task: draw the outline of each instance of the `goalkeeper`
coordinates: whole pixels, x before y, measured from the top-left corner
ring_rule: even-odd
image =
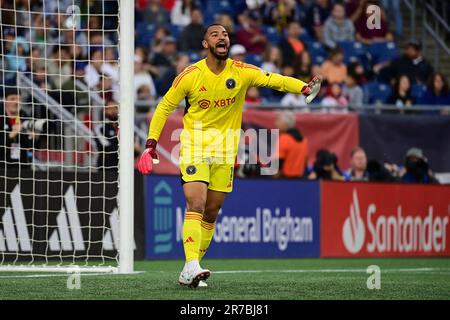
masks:
[[[158,140],[169,115],[184,98],[186,102],[183,120],[184,128],[180,137],[180,167],[183,190],[186,200],[187,213],[185,213],[182,236],[186,262],[179,278],[179,283],[191,287],[206,286],[205,280],[211,275],[209,270],[201,268],[200,263],[208,248],[213,237],[216,218],[228,192],[232,192],[234,164],[238,146],[245,95],[249,87],[268,87],[280,91],[306,95],[308,104],[320,91],[321,78],[316,76],[308,84],[293,78],[267,72],[255,66],[228,59],[230,42],[226,29],[222,25],[213,24],[206,29],[202,43],[203,47],[208,50],[207,57],[188,67],[175,78],[171,87],[158,105],[151,120],[146,148],[138,163],[138,170],[145,175],[150,173],[154,164],[160,162],[156,150]]]

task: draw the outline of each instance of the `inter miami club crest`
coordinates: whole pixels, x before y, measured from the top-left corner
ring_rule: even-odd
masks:
[[[229,79],[227,79],[226,82],[226,86],[228,89],[232,89],[235,88],[236,84],[236,83],[235,79],[231,78]]]
[[[195,166],[191,165],[186,168],[186,172],[188,175],[192,175],[196,173],[197,170]]]

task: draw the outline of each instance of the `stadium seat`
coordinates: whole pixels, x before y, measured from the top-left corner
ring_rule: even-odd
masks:
[[[314,65],[315,64],[322,64],[325,60],[327,56],[327,53],[323,45],[319,42],[309,42],[311,43],[306,43],[307,47],[308,50],[313,60]]]
[[[372,104],[382,104],[386,103],[386,102],[389,97],[391,93],[391,87],[388,85],[383,83],[373,82],[369,82],[364,86],[363,90],[365,94],[365,95],[368,99],[368,102]]]
[[[136,45],[139,46],[143,46],[147,47],[151,41],[153,37],[155,30],[155,26],[151,24],[145,23],[147,22],[142,22],[137,25],[136,30]]]
[[[314,38],[312,38],[310,34],[304,29],[302,29],[302,32],[300,36],[300,40],[301,40],[305,43],[311,43],[315,41]]]
[[[212,14],[213,15],[215,20],[215,15],[223,13],[227,14],[233,17],[238,13],[234,11],[238,9],[236,6],[236,9],[233,3],[230,3],[233,1],[225,0],[219,0],[215,1],[209,1],[206,5],[206,11],[204,15],[205,19],[206,18]]]
[[[185,27],[174,25],[170,25],[169,29],[172,36],[176,38],[177,39],[179,39],[179,37],[181,34],[184,28]]]
[[[419,101],[427,89],[425,85],[421,84],[413,84],[411,88],[411,94],[413,98],[417,101]]]
[[[193,63],[199,61],[201,58],[201,54],[199,52],[195,51],[190,51],[186,54],[188,54],[190,62]]]
[[[262,63],[262,58],[261,56],[257,54],[247,53],[245,58],[245,62],[260,67]]]
[[[348,64],[355,61],[359,61],[362,62],[366,55],[366,51],[364,47],[361,43],[354,41],[343,41],[345,42],[340,42],[339,41],[338,46],[343,49],[344,53],[344,63]]]
[[[281,38],[281,36],[277,29],[271,26],[263,26],[263,31],[267,38],[269,42],[273,44],[277,44],[280,42]]]
[[[384,42],[382,43],[375,43],[368,46],[368,51],[370,55],[372,60],[372,64],[376,64],[392,60],[398,57],[398,49],[394,42]]]

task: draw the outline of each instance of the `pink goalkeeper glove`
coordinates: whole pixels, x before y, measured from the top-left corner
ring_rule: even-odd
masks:
[[[159,162],[159,157],[156,151],[157,141],[153,139],[149,139],[146,143],[146,148],[144,152],[142,154],[138,163],[138,168],[139,172],[145,175],[146,175],[150,174],[153,168],[153,164],[158,164]]]
[[[312,100],[317,96],[320,91],[322,79],[322,78],[323,77],[315,75],[312,80],[305,86],[303,88],[301,91],[302,94],[307,96],[306,99],[306,103],[310,104]]]

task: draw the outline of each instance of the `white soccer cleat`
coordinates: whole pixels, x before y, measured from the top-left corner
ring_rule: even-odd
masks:
[[[204,287],[208,285],[204,282],[208,279],[210,275],[210,271],[208,269],[204,269],[202,268],[198,265],[197,267],[193,268],[190,269],[185,267],[181,273],[180,274],[179,278],[179,282],[181,285],[185,285],[191,287],[191,288],[195,288],[199,287],[200,282],[203,282],[202,287]]]

